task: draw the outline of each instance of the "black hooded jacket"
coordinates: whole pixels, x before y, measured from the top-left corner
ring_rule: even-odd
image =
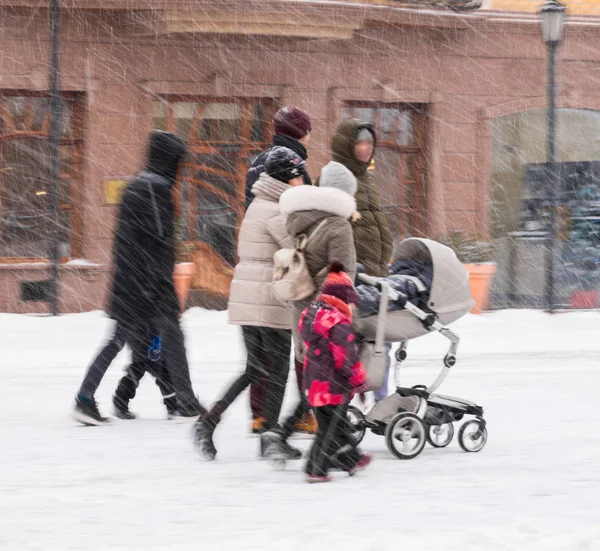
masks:
[[[246,198],[245,209],[247,210],[254,198],[251,190],[254,185],[263,171],[268,155],[273,148],[281,146],[289,148],[306,161],[308,156],[306,148],[297,140],[288,136],[276,134],[273,139],[273,144],[266,150],[259,154],[248,171],[246,177]],[[305,172],[303,177],[305,185],[313,185],[308,172]]]
[[[179,165],[186,153],[186,147],[179,138],[168,132],[154,131],[150,136],[146,169],[135,176],[125,189],[120,207],[114,239],[114,276],[109,314],[116,320],[133,322],[147,321],[159,313],[177,316],[179,309],[172,278],[175,261],[174,208],[172,193]]]

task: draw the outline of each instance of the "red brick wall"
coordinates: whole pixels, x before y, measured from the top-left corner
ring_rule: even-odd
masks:
[[[97,14],[66,15],[63,23],[62,88],[86,92],[85,169],[83,196],[84,250],[86,259],[106,265],[109,261],[115,207],[103,205],[102,185],[105,180],[124,178],[141,168],[145,137],[151,126],[152,97],[145,90],[225,97],[235,95],[254,97],[277,94],[282,103],[295,104],[309,111],[313,119],[309,169],[314,177],[329,157],[329,138],[344,99],[429,103],[428,196],[429,235],[435,236],[455,228],[483,234],[487,233],[489,138],[489,119],[515,110],[545,106],[546,55],[536,24],[501,21],[484,17],[466,19],[462,29],[366,26],[349,41],[191,35],[171,37],[143,36],[126,17],[111,16],[110,25]],[[0,87],[16,89],[47,89],[46,63],[48,58],[47,21],[42,13],[0,11],[1,34]],[[595,75],[600,75],[600,35],[585,25],[568,34],[558,59],[561,104],[598,109]],[[103,306],[104,277],[88,284],[90,299],[78,302],[87,308]],[[2,294],[14,292],[14,273],[4,270],[0,272]],[[13,298],[0,298],[0,310],[19,311]],[[76,301],[68,299],[64,308],[77,309]],[[2,283],[8,277],[13,283]]]

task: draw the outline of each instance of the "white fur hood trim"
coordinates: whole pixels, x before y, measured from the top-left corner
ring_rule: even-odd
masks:
[[[287,190],[281,195],[279,204],[282,214],[289,215],[295,212],[302,211],[316,210],[329,213],[349,220],[356,210],[356,203],[354,198],[348,194],[335,188],[324,188],[313,186],[301,185]]]

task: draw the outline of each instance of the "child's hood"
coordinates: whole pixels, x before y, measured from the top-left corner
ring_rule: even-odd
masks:
[[[320,302],[314,301],[305,311],[301,320],[299,329],[302,337],[305,342],[312,342],[324,338],[328,338],[330,331],[334,326],[348,321],[347,317],[337,309],[330,305]]]

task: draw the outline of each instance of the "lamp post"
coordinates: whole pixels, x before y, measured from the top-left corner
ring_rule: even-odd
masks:
[[[548,196],[551,210],[550,215],[550,226],[547,238],[546,261],[546,300],[548,311],[553,314],[554,308],[554,246],[556,238],[556,214],[558,174],[556,160],[556,92],[555,75],[556,53],[563,36],[566,8],[563,4],[555,0],[547,0],[540,10],[541,25],[543,40],[548,49],[548,105],[547,162],[549,178]]]
[[[58,208],[59,163],[58,158],[61,110],[59,83],[60,28],[60,15],[59,0],[51,0],[49,13],[51,46],[50,63],[50,72],[49,76],[51,97],[50,105],[51,119],[50,159],[51,163],[51,179],[52,187],[51,198],[53,221],[53,228],[50,254],[51,258],[50,296],[48,298],[51,305],[51,311],[55,317],[58,313],[58,281],[59,277],[58,268],[59,227]]]

